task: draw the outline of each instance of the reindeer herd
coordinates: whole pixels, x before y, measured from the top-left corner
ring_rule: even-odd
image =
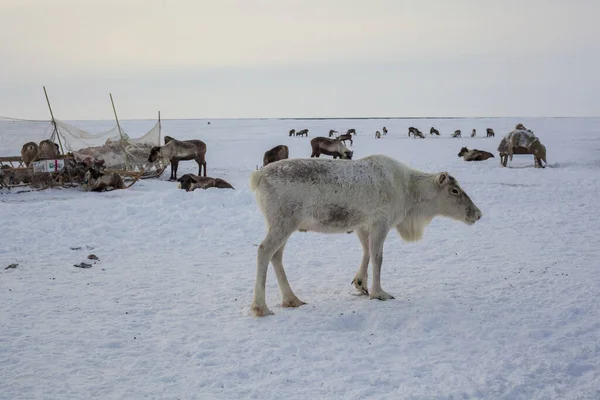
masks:
[[[234,189],[229,183],[219,178],[207,177],[206,153],[207,149],[206,144],[200,140],[178,140],[166,135],[164,146],[153,147],[148,158],[148,162],[153,163],[160,160],[165,165],[171,164],[171,175],[169,180],[179,181],[179,188],[189,191],[199,188],[205,189],[211,187]],[[502,141],[498,148],[501,158],[501,165],[506,167],[507,159],[512,159],[512,154],[533,154],[536,168],[543,168],[542,161],[546,162],[546,150],[531,130],[525,128],[522,124],[518,124],[513,132],[509,133]],[[346,133],[337,136],[338,131],[330,129],[327,137],[321,136],[314,137],[310,140],[311,152],[310,158],[318,158],[322,155],[330,156],[334,159],[340,159],[351,160],[355,153],[346,146],[346,141],[352,146],[354,142],[353,136],[357,135],[356,129],[348,129]],[[290,155],[288,145],[278,145],[264,152],[262,168],[279,160],[288,159]],[[463,147],[457,155],[467,161],[484,161],[495,156],[491,153],[481,150]],[[182,178],[177,178],[177,173],[179,161],[195,160],[199,167],[198,175],[186,174]],[[29,143],[24,148],[24,159],[30,159],[26,155],[40,152],[36,147],[44,147]],[[418,128],[410,126],[407,135],[417,138],[426,138]],[[308,137],[308,129],[299,130],[291,129],[288,136],[299,136]],[[387,135],[388,129],[384,126],[381,131],[377,130],[374,137],[379,139]],[[493,128],[486,128],[487,138],[496,136]],[[440,132],[435,127],[431,127],[429,133],[440,137]],[[461,137],[461,130],[456,130],[450,137]],[[471,137],[476,137],[476,130],[472,129]]]

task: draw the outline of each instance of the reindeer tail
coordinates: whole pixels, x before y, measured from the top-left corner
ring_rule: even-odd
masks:
[[[250,177],[250,187],[251,191],[255,191],[259,184],[261,179],[263,170],[261,169],[260,169],[253,171]]]

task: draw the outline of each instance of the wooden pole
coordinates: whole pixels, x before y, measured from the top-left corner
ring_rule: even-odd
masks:
[[[156,145],[160,146],[161,142],[161,120],[160,109],[158,112],[158,117],[159,133],[158,144]]]
[[[60,146],[61,154],[64,155],[64,150],[62,144],[62,142],[59,135],[56,122],[53,113],[49,100],[45,86],[43,86],[43,88],[51,116],[52,122],[54,129],[54,133],[55,133]]]
[[[121,140],[123,140],[123,136],[122,132],[118,118],[112,95],[112,93],[109,93],[113,110],[115,117]]]

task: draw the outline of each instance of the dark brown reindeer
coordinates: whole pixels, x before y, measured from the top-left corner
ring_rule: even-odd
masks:
[[[220,178],[205,177],[201,177],[197,175],[191,174],[185,174],[177,180],[179,183],[178,188],[185,190],[188,192],[194,191],[196,189],[221,188],[234,189],[234,187],[228,182]]]
[[[462,147],[459,153],[458,152],[458,157],[462,157],[466,161],[484,161],[490,158],[496,158],[492,153],[486,151],[475,149],[470,149],[470,150],[466,147]]]
[[[349,130],[345,133],[347,134],[351,134],[355,135],[357,134],[355,129],[351,128],[353,129],[347,129]]]
[[[438,136],[440,135],[440,133],[435,127],[431,127],[430,130],[430,135],[433,135],[434,134]]]
[[[296,132],[295,129],[291,129],[289,132],[289,136],[291,137],[292,136],[296,136]]]
[[[163,147],[156,146],[151,149],[148,161],[153,163],[160,159],[164,165],[171,164],[171,176],[169,180],[176,180],[179,161],[194,160],[198,163],[199,167],[199,176],[204,166],[204,177],[207,173],[207,167],[205,157],[207,148],[205,143],[200,140],[188,140],[182,141],[171,138]]]
[[[273,162],[289,158],[289,151],[288,146],[284,145],[278,145],[269,150],[265,152],[263,159],[263,167]]]
[[[344,142],[344,146],[346,143],[345,143],[348,139],[350,142],[352,147],[353,143],[352,136],[351,134],[343,134],[337,137],[336,136],[336,140],[338,140]]]
[[[425,137],[422,132],[418,129],[414,127],[409,127],[408,130],[408,136],[410,137],[412,133],[414,139],[418,137],[421,138],[425,138]]]
[[[471,134],[471,137],[475,137],[476,135],[476,130],[474,127]]]
[[[384,126],[382,130],[383,132],[384,137],[386,134],[387,136],[388,131],[386,127]]]
[[[333,156],[334,159],[338,158],[343,159],[351,159],[354,153],[348,149],[338,138],[334,139],[331,139],[323,137],[316,137],[311,140],[311,147],[312,149],[311,158],[316,157],[318,158],[321,154]]]
[[[486,130],[487,136],[485,137],[495,137],[495,133],[493,129],[491,128],[487,128]]]
[[[303,130],[296,132],[296,136],[305,136],[307,137],[308,135],[308,131],[310,130],[306,129],[303,129]]]
[[[461,130],[459,129],[460,130],[456,130],[451,136],[452,138],[461,137]]]

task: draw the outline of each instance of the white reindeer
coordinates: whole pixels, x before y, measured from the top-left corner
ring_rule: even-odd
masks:
[[[413,169],[387,156],[375,155],[356,160],[306,159],[289,159],[270,164],[251,174],[250,187],[256,193],[257,203],[266,220],[268,232],[258,249],[257,262],[257,273],[251,312],[255,317],[273,314],[266,305],[265,288],[268,263],[272,262],[282,297],[282,306],[287,307],[297,307],[306,304],[293,293],[285,274],[282,261],[285,244],[294,231],[309,231],[325,233],[346,233],[355,230],[363,250],[362,261],[353,281],[357,290],[373,299],[385,300],[394,298],[382,289],[380,279],[384,239],[394,226],[404,241],[416,241],[421,239],[425,228],[435,216],[445,216],[472,225],[482,217],[482,213],[461,188],[456,180],[446,172],[428,173]],[[367,289],[367,268],[371,260],[373,277],[370,293]]]

